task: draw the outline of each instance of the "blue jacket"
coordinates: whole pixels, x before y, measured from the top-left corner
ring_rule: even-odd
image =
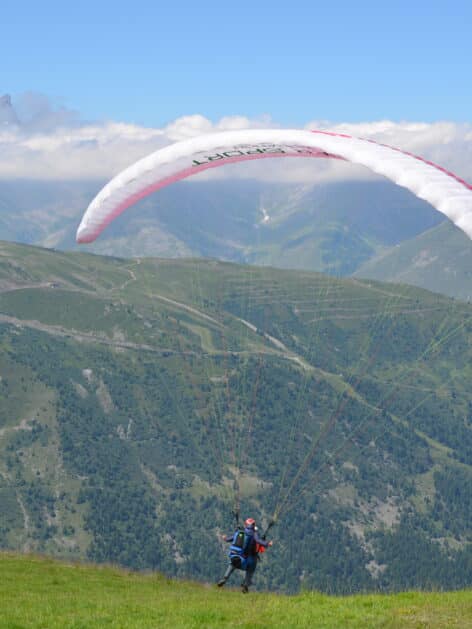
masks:
[[[257,545],[263,546],[264,548],[268,548],[268,542],[259,537],[258,532],[251,527],[245,527],[244,532],[245,536],[244,545],[242,549],[234,546],[234,542],[238,533],[241,529],[237,529],[232,535],[225,537],[226,542],[233,542],[228,553],[230,557],[235,555],[239,555],[245,557],[257,557]]]

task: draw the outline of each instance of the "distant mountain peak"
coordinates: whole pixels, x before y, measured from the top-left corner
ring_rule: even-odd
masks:
[[[13,106],[10,94],[5,94],[2,96],[0,96],[0,125],[4,126],[9,125],[18,125],[19,121]]]

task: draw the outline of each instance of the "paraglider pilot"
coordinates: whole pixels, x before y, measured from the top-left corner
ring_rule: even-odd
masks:
[[[223,577],[217,582],[218,587],[223,587],[235,569],[237,569],[245,571],[245,576],[241,585],[242,593],[247,593],[257,566],[257,562],[259,558],[259,553],[264,552],[266,548],[272,546],[273,541],[267,541],[259,536],[257,530],[256,523],[253,518],[246,519],[244,528],[238,528],[231,536],[223,536],[224,541],[232,543],[228,552],[229,560],[229,565]]]

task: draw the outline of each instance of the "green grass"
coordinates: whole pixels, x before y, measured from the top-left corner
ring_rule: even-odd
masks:
[[[472,627],[472,590],[450,593],[424,593],[412,592],[393,595],[359,595],[348,597],[332,597],[313,592],[290,597],[265,593],[243,595],[236,590],[219,591],[214,585],[199,585],[189,582],[171,580],[157,574],[142,575],[113,568],[62,563],[44,558],[3,553],[0,557],[0,597],[1,603],[0,628],[16,629],[31,627],[88,629],[96,627],[142,628],[245,627],[304,627],[415,628],[427,628]]]

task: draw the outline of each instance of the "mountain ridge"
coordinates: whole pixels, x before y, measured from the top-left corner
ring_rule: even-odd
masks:
[[[155,256],[166,257],[211,257],[235,262],[327,272],[336,276],[371,277],[386,281],[399,279],[462,299],[468,299],[472,282],[470,275],[472,243],[430,207],[400,188],[384,181],[331,183],[327,184],[270,184],[249,180],[237,181],[217,180],[181,182],[147,199],[115,221],[96,243],[85,249],[100,254],[125,257]],[[76,250],[75,229],[85,208],[104,182],[97,181],[39,182],[25,181],[0,181],[0,238],[66,250]],[[430,252],[422,258],[417,255],[424,250]]]
[[[472,246],[470,241],[462,232],[446,221],[438,226],[429,229],[412,240],[407,240],[393,248],[385,251],[379,256],[363,264],[355,272],[353,276],[376,279],[382,281],[402,282],[423,287],[430,290],[468,301],[472,300]]]

